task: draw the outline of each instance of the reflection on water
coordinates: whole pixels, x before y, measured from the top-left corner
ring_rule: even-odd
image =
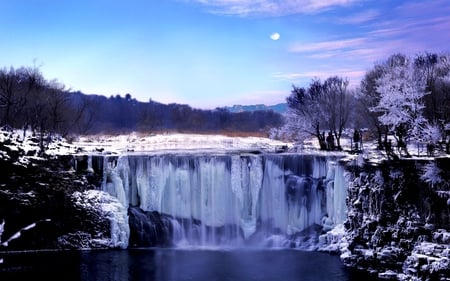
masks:
[[[304,281],[321,280],[333,281],[352,280],[361,280],[361,276],[357,276],[344,268],[338,257],[316,252],[305,252],[293,250],[193,250],[159,249],[143,249],[140,250],[104,251],[60,252],[46,252],[4,255],[5,261],[0,267],[0,280],[22,280],[26,279],[61,280],[148,280],[175,281],[184,280],[207,281],[270,280],[300,280]]]

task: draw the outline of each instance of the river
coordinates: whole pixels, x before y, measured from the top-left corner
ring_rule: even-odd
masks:
[[[184,249],[149,248],[145,249],[72,251],[56,252],[36,252],[9,254],[3,254],[4,263],[0,265],[0,280],[4,281],[9,280],[92,280],[101,281],[112,280],[185,281],[189,280],[200,281],[245,281],[256,280],[260,281],[279,280],[288,281],[292,280],[311,281],[319,280],[338,281],[369,280],[367,276],[353,271],[343,266],[338,256],[317,252],[312,252],[288,249],[247,249],[243,250],[193,249]]]

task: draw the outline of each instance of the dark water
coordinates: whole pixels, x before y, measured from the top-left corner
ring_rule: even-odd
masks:
[[[351,272],[343,266],[338,257],[318,252],[306,252],[294,250],[234,250],[230,251],[158,249],[143,249],[141,250],[60,252],[47,252],[12,254],[3,255],[4,263],[0,265],[0,280],[94,280],[98,281],[109,280],[155,280],[174,281],[183,280],[206,281],[222,281],[281,280],[285,281],[296,280],[306,281],[321,280],[333,281],[352,280],[362,280],[367,278],[355,272]]]

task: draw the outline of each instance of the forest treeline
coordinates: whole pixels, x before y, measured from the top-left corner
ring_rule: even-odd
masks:
[[[24,128],[39,133],[52,133],[61,135],[78,134],[93,134],[102,133],[107,134],[126,133],[134,131],[151,133],[162,132],[234,133],[267,134],[270,128],[282,125],[284,121],[282,115],[273,111],[264,110],[249,112],[232,113],[225,108],[217,108],[213,110],[196,109],[184,104],[171,103],[165,104],[150,100],[146,102],[138,101],[129,94],[107,97],[100,95],[87,95],[77,91],[71,91],[62,84],[55,80],[47,80],[37,68],[22,67],[20,68],[6,68],[0,69],[0,125],[15,128]]]

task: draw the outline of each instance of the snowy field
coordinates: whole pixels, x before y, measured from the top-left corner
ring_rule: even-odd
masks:
[[[259,137],[230,137],[222,135],[182,134],[168,134],[154,135],[138,133],[132,133],[124,135],[102,135],[80,136],[70,141],[60,137],[53,137],[51,140],[45,139],[46,154],[53,155],[84,154],[126,154],[135,153],[182,152],[212,152],[216,153],[227,152],[274,152],[290,150],[295,144]],[[4,146],[12,151],[22,151],[21,155],[29,155],[21,158],[36,157],[39,147],[39,137],[32,135],[30,131],[25,133],[20,130],[10,131],[0,130],[0,141]],[[4,151],[0,149],[0,158],[9,158],[8,154]]]
[[[241,151],[254,151],[258,150],[268,152],[273,152],[284,148],[290,148],[294,144],[258,137],[231,137],[220,135],[182,134],[174,134],[148,135],[136,133],[126,135],[110,136],[84,136],[73,142],[74,146],[81,147],[88,152],[105,152],[118,153],[143,152],[178,151],[212,151],[216,152]]]
[[[344,151],[321,151],[316,138],[308,139],[300,146],[290,142],[284,142],[262,137],[232,137],[221,135],[187,134],[158,134],[160,135],[137,133],[121,135],[98,135],[80,136],[70,141],[59,137],[54,137],[46,146],[46,153],[50,155],[85,154],[108,154],[153,153],[180,152],[186,153],[205,152],[221,153],[232,152],[265,152],[270,153],[283,151],[310,154],[336,155],[343,156],[348,160],[359,161],[363,160],[374,163],[387,158],[385,152],[377,150],[375,141],[363,141],[363,148],[360,154],[351,153],[351,145],[350,138],[344,137],[340,140]],[[0,142],[6,147],[13,151],[23,150],[22,155],[29,155],[23,158],[36,157],[39,147],[39,138],[28,131],[24,134],[21,130],[10,131],[0,130]],[[428,159],[424,145],[409,144],[408,149],[413,158]],[[0,159],[9,157],[6,152],[0,149]],[[434,156],[445,157],[450,157],[443,153],[439,153]]]

